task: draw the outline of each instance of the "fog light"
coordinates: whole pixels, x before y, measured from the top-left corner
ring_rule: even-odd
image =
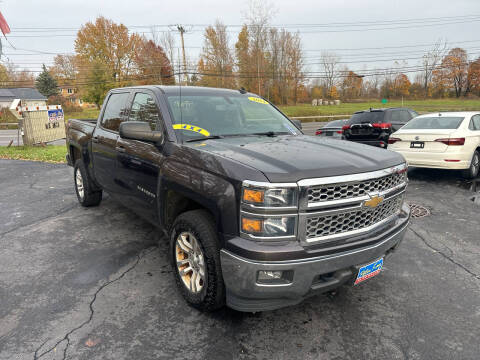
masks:
[[[282,271],[259,271],[258,280],[262,280],[281,279],[282,277]]]
[[[257,283],[262,284],[288,284],[292,282],[293,278],[293,270],[288,270],[286,271],[259,271],[257,277]]]

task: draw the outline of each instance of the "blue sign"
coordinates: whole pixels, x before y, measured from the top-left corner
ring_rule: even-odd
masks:
[[[63,123],[64,119],[64,116],[63,109],[55,109],[53,110],[48,110],[48,114],[49,122],[54,123],[55,123],[62,121]]]

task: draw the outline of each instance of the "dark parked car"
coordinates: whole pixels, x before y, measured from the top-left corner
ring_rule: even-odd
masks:
[[[404,125],[410,120],[418,115],[414,110],[406,108],[388,108],[386,109],[372,109],[356,112],[343,127],[343,137],[347,140],[385,148],[388,146],[388,139],[390,135]]]
[[[263,311],[295,304],[312,295],[331,290],[343,284],[357,284],[380,273],[385,259],[401,242],[409,222],[410,210],[403,200],[407,182],[407,166],[402,156],[396,153],[373,148],[367,152],[364,145],[303,135],[298,126],[263,98],[244,91],[194,87],[145,86],[114,89],[109,92],[97,120],[70,120],[67,125],[67,162],[74,167],[73,177],[78,200],[83,207],[99,205],[104,190],[157,227],[161,241],[168,241],[170,258],[178,287],[187,302],[201,310],[213,310],[225,304],[240,311]]]
[[[330,136],[336,138],[342,138],[343,134],[343,126],[346,125],[346,124],[349,119],[342,119],[340,120],[336,120],[329,122],[321,128],[317,130],[316,129],[315,135],[320,136]]]

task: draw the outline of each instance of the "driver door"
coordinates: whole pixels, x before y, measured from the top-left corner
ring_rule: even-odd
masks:
[[[116,168],[118,177],[117,179],[122,201],[127,206],[146,219],[152,221],[156,221],[157,211],[157,187],[160,168],[164,158],[160,147],[152,143],[136,140],[119,138],[116,145],[117,155],[117,164]],[[146,90],[143,90],[134,94],[133,100],[129,116],[127,121],[141,121],[148,122],[153,130],[161,131],[163,126],[159,109],[154,94]]]

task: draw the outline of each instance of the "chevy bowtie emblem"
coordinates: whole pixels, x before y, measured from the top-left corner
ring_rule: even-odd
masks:
[[[380,196],[372,196],[370,200],[366,200],[364,203],[364,206],[368,207],[373,208],[377,207],[379,204],[383,202],[384,198]]]

